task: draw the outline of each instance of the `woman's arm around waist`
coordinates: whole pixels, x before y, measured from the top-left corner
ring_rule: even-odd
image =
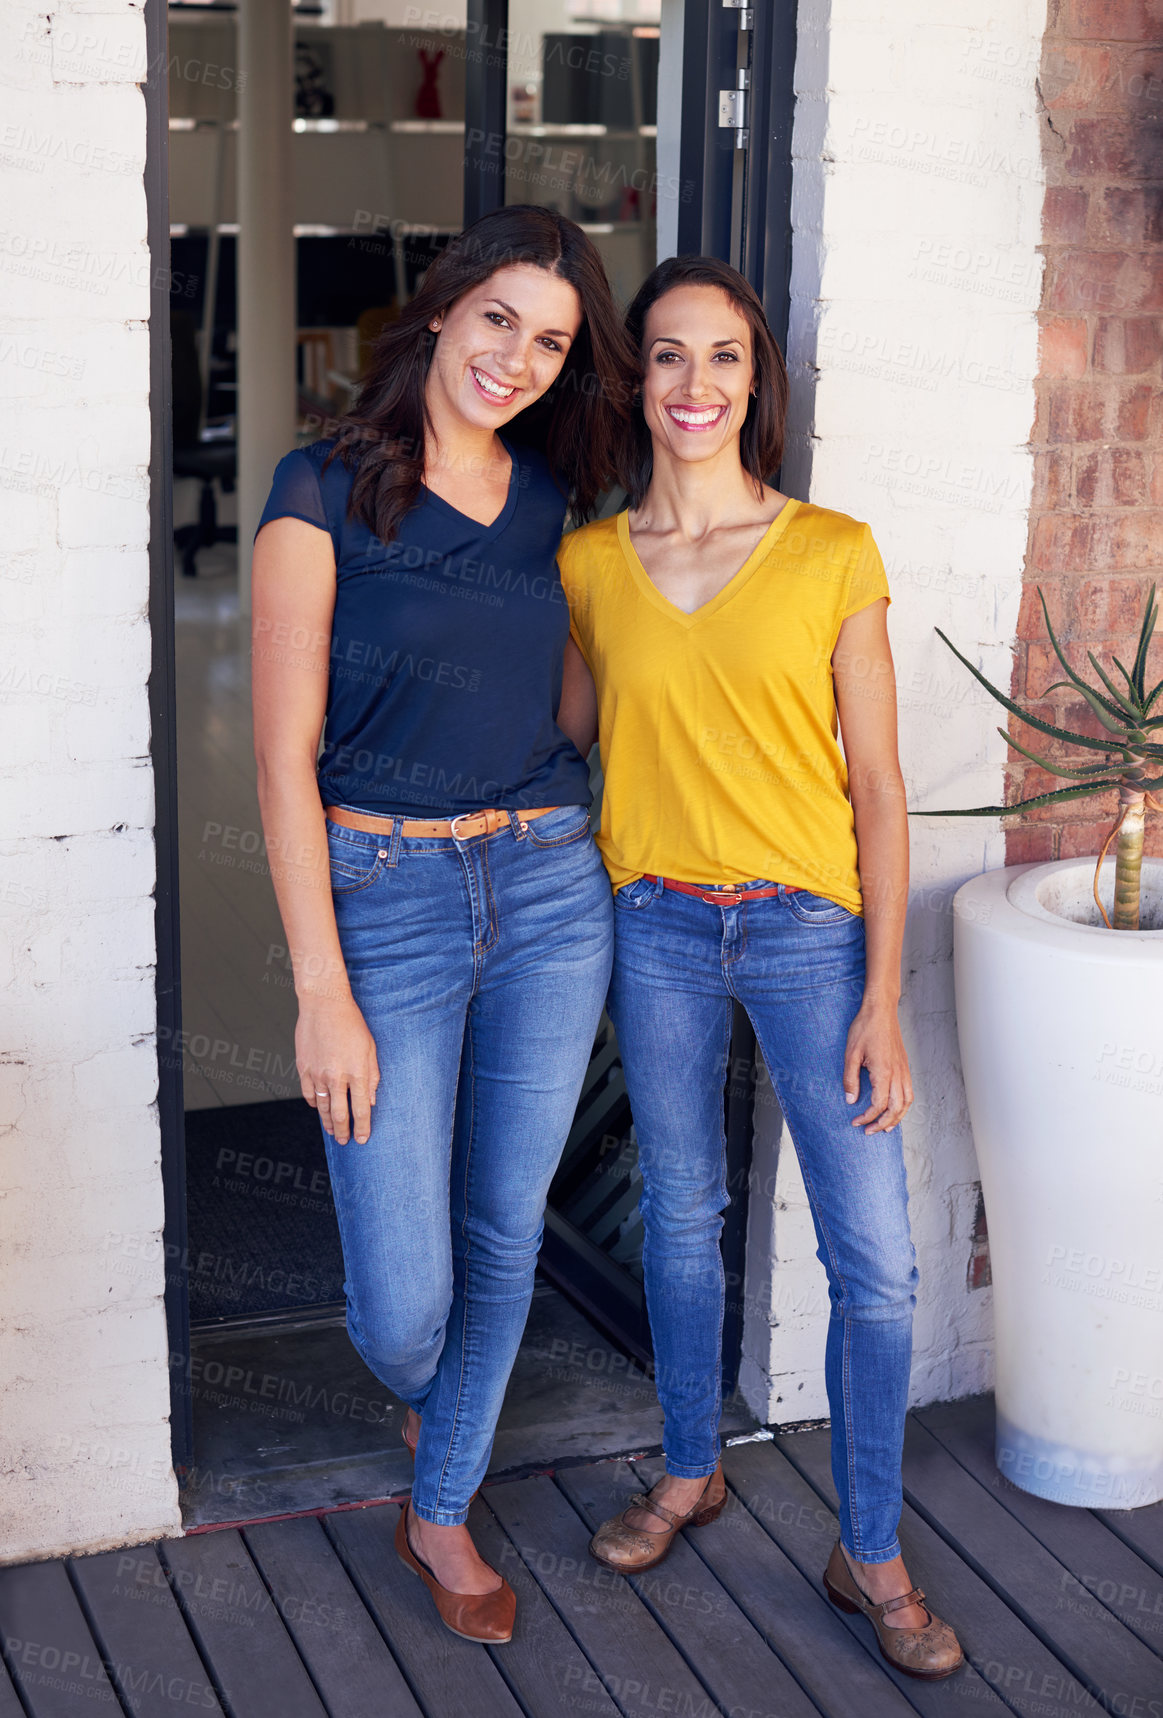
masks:
[[[556,716],[557,725],[573,743],[582,757],[586,759],[598,735],[598,706],[595,685],[590,669],[572,635],[565,644],[561,700]]]

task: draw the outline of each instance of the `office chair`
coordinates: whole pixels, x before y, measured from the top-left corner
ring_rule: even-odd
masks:
[[[220,542],[237,542],[237,526],[218,524],[215,483],[226,493],[233,492],[237,475],[237,440],[202,441],[200,430],[202,395],[195,326],[190,312],[175,308],[171,314],[173,430],[173,476],[197,478],[201,483],[198,521],[175,528],[174,537],[184,577],[196,577],[198,549]]]

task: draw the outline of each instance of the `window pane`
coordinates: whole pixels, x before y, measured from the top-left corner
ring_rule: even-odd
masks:
[[[600,251],[617,298],[627,303],[656,261],[657,184],[657,100],[660,35],[658,0],[510,0],[509,80],[506,200],[550,206],[582,224]]]

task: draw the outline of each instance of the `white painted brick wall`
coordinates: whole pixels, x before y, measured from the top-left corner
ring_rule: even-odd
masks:
[[[900,685],[901,752],[911,805],[996,802],[1003,796],[1004,744],[995,732],[999,713],[934,636],[937,625],[1006,686],[1016,629],[1032,472],[1028,444],[1034,409],[1042,181],[1036,80],[1046,0],[1011,0],[987,13],[967,0],[800,0],[794,139],[792,311],[788,353],[792,395],[786,489],[870,522],[885,558],[894,597],[889,620]],[[966,1288],[977,1174],[959,1070],[952,996],[950,897],[965,878],[1005,859],[994,823],[914,822],[903,1021],[918,1098],[905,1126],[913,1230],[921,1273],[911,1394],[917,1403],[969,1394],[992,1384],[990,1291]],[[827,1416],[822,1359],[827,1319],[826,1285],[793,1149],[765,1084],[757,1102],[742,1389],[761,1418],[780,1423]]]
[[[87,0],[40,9],[0,0],[0,704],[0,1239],[0,1561],[147,1538],[179,1529],[170,1453],[161,1249],[125,1255],[112,1237],[161,1229],[151,922],[153,790],[147,752],[148,323],[151,275],[143,188],[145,47],[140,6]],[[997,794],[1003,766],[991,710],[974,700],[931,632],[940,623],[1005,677],[1015,624],[1028,499],[1040,194],[1034,84],[1045,0],[1010,0],[1000,24],[959,0],[936,16],[929,0],[801,0],[797,86],[791,491],[871,520],[894,580],[892,627],[902,686],[902,752],[913,797]],[[949,894],[961,879],[1002,857],[997,833],[981,826],[916,825],[905,1022],[919,1091],[907,1141],[922,1278],[913,1391],[917,1401],[955,1395],[989,1382],[989,1293],[964,1291],[975,1172],[958,1072],[951,999]],[[768,1093],[760,1092],[749,1255],[744,1390],[763,1418],[787,1421],[826,1414],[821,1361],[827,1300],[800,1178]],[[991,42],[1029,68],[1026,82],[991,80]]]
[[[0,0],[0,626],[0,1230],[0,1562],[140,1540],[180,1530],[168,1430],[168,1361],[160,1248],[127,1261],[114,1237],[159,1233],[163,1220],[156,1096],[153,904],[153,788],[148,756],[148,387],[150,275],[143,180],[145,35],[140,5],[78,2],[36,9]]]

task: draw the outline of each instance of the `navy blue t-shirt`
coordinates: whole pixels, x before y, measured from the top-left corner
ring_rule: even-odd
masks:
[[[353,475],[338,458],[322,469],[332,442],[318,441],[281,459],[259,526],[279,517],[294,516],[331,533],[338,573],[325,726],[317,777],[324,804],[341,804],[380,814],[447,817],[487,807],[589,805],[588,766],[556,724],[569,615],[556,563],[566,504],[543,455],[505,443],[513,461],[508,497],[497,520],[485,527],[425,488],[389,545],[346,511]]]

